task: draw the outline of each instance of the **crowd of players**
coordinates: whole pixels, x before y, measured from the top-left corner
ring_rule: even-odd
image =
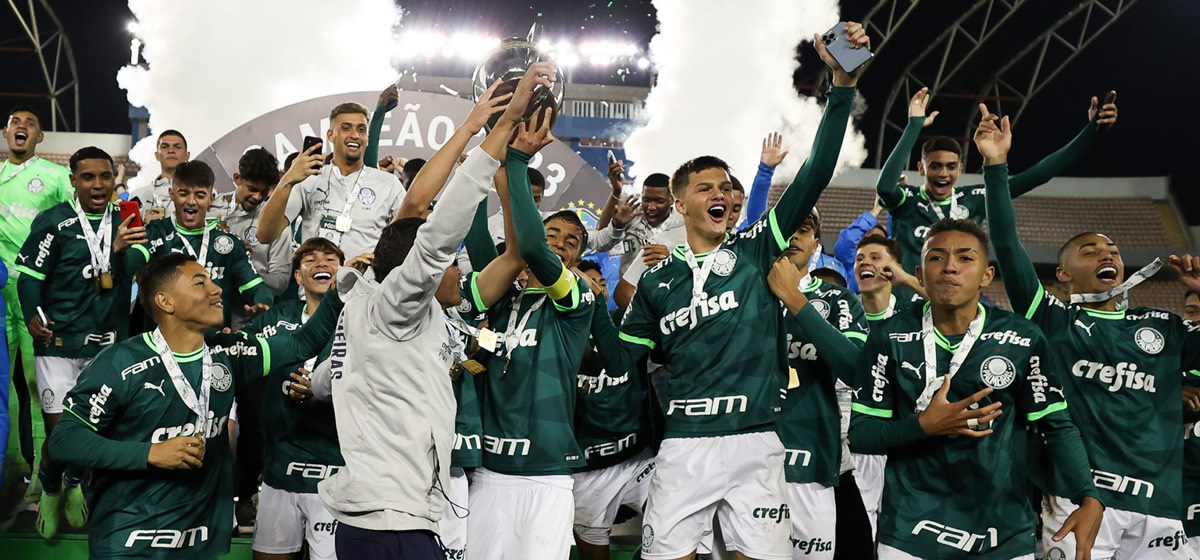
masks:
[[[691,558],[698,553],[743,558],[1196,558],[1200,480],[1188,419],[1200,404],[1200,326],[1167,311],[1128,305],[1127,291],[1165,265],[1162,261],[1128,276],[1114,240],[1092,231],[1064,240],[1056,273],[1067,295],[1043,287],[1018,237],[1011,199],[1053,178],[1117,120],[1116,104],[1092,100],[1084,128],[1068,145],[1022,173],[1009,176],[1010,123],[983,110],[974,141],[984,161],[984,185],[959,186],[963,149],[948,137],[931,138],[920,150],[921,186],[900,181],[921,129],[933,121],[924,89],[909,103],[909,123],[878,179],[878,205],[841,233],[826,256],[817,201],[832,177],[862,68],[846,73],[818,39],[814,46],[834,75],[809,158],[771,209],[765,196],[784,153],[778,136],[769,136],[749,198],[722,159],[704,155],[642,181],[640,200],[623,197],[623,163],[610,164],[611,194],[596,228],[588,229],[573,211],[540,212],[542,178],[528,163],[549,142],[553,109],[530,101],[556,75],[552,63],[535,63],[515,87],[490,89],[446,144],[426,162],[375,161],[379,125],[397,97],[390,88],[372,113],[357,103],[338,104],[330,113],[329,158],[318,144],[280,164],[263,148],[242,155],[231,194],[213,193],[214,170],[189,156],[183,133],[168,130],[157,137],[162,173],[147,188],[126,191],[109,154],[90,146],[73,153],[69,171],[36,156],[41,119],[27,106],[10,111],[4,130],[10,157],[0,169],[0,251],[15,402],[40,404],[46,439],[37,451],[26,499],[38,503],[37,530],[53,538],[62,523],[88,528],[90,553],[97,558],[214,558],[228,551],[235,525],[254,530],[254,558],[566,559],[573,541],[584,560],[608,558],[611,527],[630,513],[643,515],[640,556],[647,559]],[[1187,286],[1186,315],[1200,316],[1200,258],[1170,255],[1167,262]],[[594,251],[621,255],[615,314]],[[1013,312],[980,301],[997,272],[1002,274]],[[845,28],[854,48],[870,47],[861,25]],[[497,191],[502,212],[488,220],[488,190]],[[139,200],[141,212],[123,216],[116,200]],[[490,121],[482,145],[463,154]]]

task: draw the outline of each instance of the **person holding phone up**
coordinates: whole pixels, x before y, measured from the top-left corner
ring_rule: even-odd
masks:
[[[300,218],[302,239],[321,237],[334,242],[346,253],[355,255],[372,252],[384,227],[390,223],[400,208],[405,196],[405,189],[396,176],[364,165],[364,154],[368,146],[368,109],[361,104],[350,102],[336,105],[330,113],[330,129],[326,132],[327,141],[333,144],[333,165],[322,166],[323,158],[321,143],[309,144],[284,175],[263,208],[256,236],[262,244],[270,244],[284,231],[288,224]]]

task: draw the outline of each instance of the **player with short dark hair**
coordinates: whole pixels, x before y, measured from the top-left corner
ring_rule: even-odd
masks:
[[[212,205],[214,173],[204,161],[182,162],[176,169],[171,195],[175,212],[172,219],[153,221],[147,225],[146,232],[149,242],[147,246],[135,245],[134,249],[142,254],[142,265],[153,255],[167,252],[184,253],[194,256],[208,270],[212,281],[222,288],[226,304],[223,309],[226,317],[226,326],[230,325],[233,307],[237,306],[251,317],[266,310],[273,299],[272,293],[255,270],[248,253],[240,238],[217,228],[216,223],[207,221],[208,208]]]
[[[239,160],[238,167],[232,178],[236,188],[233,192],[217,195],[209,212],[211,218],[219,218],[228,231],[240,238],[250,253],[252,266],[275,296],[281,295],[289,284],[293,270],[288,266],[292,256],[292,243],[290,234],[281,235],[271,244],[262,244],[256,237],[263,207],[262,203],[267,200],[280,178],[278,162],[273,154],[262,148],[254,148],[243,153]],[[240,314],[235,314],[235,328],[246,320]]]
[[[1200,322],[1200,291],[1193,290],[1189,290],[1185,293],[1184,300],[1184,308],[1183,317],[1194,322]]]
[[[264,560],[281,557],[291,558],[307,541],[309,556],[314,560],[332,560],[335,556],[334,530],[336,522],[317,494],[317,484],[345,466],[339,448],[333,408],[329,403],[311,402],[311,393],[306,390],[297,391],[296,383],[316,369],[317,364],[329,358],[331,337],[316,356],[305,361],[283,363],[273,366],[265,379],[265,390],[258,393],[259,399],[238,407],[240,423],[249,407],[259,407],[253,428],[262,430],[259,448],[240,450],[239,462],[245,459],[243,453],[261,454],[262,478],[253,546],[256,558]],[[285,299],[246,324],[242,330],[249,335],[273,336],[298,330],[315,316],[325,295],[333,285],[337,271],[343,264],[344,254],[335,244],[322,238],[306,240],[296,251],[291,260],[296,281],[304,291],[304,299]],[[248,435],[244,426],[238,443]]]
[[[19,291],[22,305],[35,345],[37,384],[47,437],[63,413],[62,399],[75,384],[80,372],[102,349],[128,336],[128,310],[124,308],[130,298],[131,275],[125,263],[125,250],[133,244],[146,242],[144,230],[131,231],[127,226],[132,217],[123,222],[110,201],[115,185],[112,158],[96,147],[84,147],[70,157],[71,179],[76,198],[45,210],[34,221],[31,235],[18,255]],[[37,476],[42,488],[37,527],[43,538],[52,538],[57,532],[60,510],[65,508],[67,520],[74,527],[84,527],[88,510],[80,486],[85,471],[53,460],[44,444]]]
[[[984,215],[984,190],[982,185],[956,186],[964,166],[962,146],[952,138],[942,136],[932,138],[923,144],[918,169],[925,182],[916,187],[898,183],[922,128],[931,124],[939,112],[925,115],[930,98],[927,88],[922,88],[913,97],[908,106],[908,124],[896,146],[881,170],[876,187],[882,206],[889,211],[891,234],[903,246],[906,259],[900,263],[911,274],[919,262],[923,240],[934,223],[944,218],[969,219],[982,223]],[[1063,148],[1049,155],[1029,169],[1012,177],[1012,195],[1019,196],[1047,182],[1084,154],[1101,129],[1117,122],[1117,107],[1115,102],[1100,107],[1094,96],[1088,111],[1088,121],[1082,131]],[[904,300],[910,299],[912,294],[906,290],[897,290]]]
[[[1068,286],[1070,302],[1063,302],[1042,286],[1030,258],[1019,241],[1009,187],[1007,156],[1013,139],[1007,116],[1000,122],[981,105],[983,117],[974,139],[984,159],[987,211],[1000,268],[1013,310],[1035,321],[1046,334],[1051,347],[1046,359],[1066,380],[1065,389],[1072,417],[1081,430],[1100,497],[1107,507],[1093,557],[1188,558],[1181,519],[1184,512],[1181,487],[1183,462],[1182,384],[1200,385],[1200,376],[1180,373],[1200,369],[1200,327],[1166,311],[1142,307],[1127,308],[1121,304],[1130,288],[1154,273],[1162,262],[1136,273],[1126,282],[1124,262],[1115,241],[1100,233],[1077,234],[1061,249],[1057,278]],[[1073,556],[1077,547],[1073,539],[1058,541],[1066,516],[1076,509],[1061,489],[1050,486],[1043,507],[1043,545],[1048,554]],[[1200,258],[1171,256],[1171,261],[1189,286],[1200,287]]]
[[[838,527],[860,521],[862,526],[868,525],[865,511],[859,508],[860,519],[840,519],[835,487],[845,484],[854,485],[854,478],[848,473],[855,468],[844,445],[849,419],[854,367],[862,344],[867,338],[868,327],[862,308],[853,292],[810,276],[809,261],[820,245],[820,219],[814,211],[792,236],[782,258],[773,266],[768,278],[772,291],[784,304],[788,312],[785,319],[789,379],[777,431],[785,449],[785,473],[795,555],[831,560],[840,546],[862,552],[861,542],[840,542]]]
[[[1014,314],[979,304],[982,289],[991,282],[995,271],[988,264],[988,238],[977,223],[966,219],[937,221],[926,238],[918,274],[927,292],[929,302],[900,309],[889,321],[874,323],[858,365],[849,438],[859,450],[888,453],[878,532],[880,560],[927,558],[1034,558],[1036,518],[1029,507],[1030,480],[1048,480],[1082,507],[1064,523],[1058,537],[1074,531],[1084,551],[1090,549],[1103,509],[1089,475],[1087,457],[1063,396],[1059,370],[1051,365],[1045,338],[1033,323]],[[1043,468],[1029,452],[1036,447],[1046,454],[1048,466]]]
[[[174,213],[171,196],[171,191],[177,167],[190,159],[186,138],[178,130],[168,129],[159,134],[156,143],[155,159],[159,162],[161,172],[151,183],[131,190],[129,196],[131,200],[138,200],[141,204],[144,221],[148,222],[168,217]]]
[[[221,289],[189,254],[173,253],[155,256],[139,271],[139,297],[159,328],[117,343],[100,353],[84,371],[64,402],[67,413],[51,435],[50,450],[58,460],[93,469],[93,514],[89,531],[89,553],[94,557],[176,557],[213,558],[230,551],[233,497],[226,424],[237,390],[252,379],[268,374],[273,363],[307,359],[316,354],[330,337],[342,304],[336,296],[325,298],[318,314],[299,331],[269,338],[246,339],[239,335],[209,335],[224,322]]]
[[[784,317],[767,283],[767,271],[788,246],[787,238],[800,228],[833,175],[861,68],[845,73],[819,40],[814,45],[823,61],[833,70],[833,83],[809,159],[774,208],[746,230],[733,234],[724,227],[733,195],[727,165],[717,157],[703,156],[682,164],[671,179],[676,207],[686,226],[686,242],[641,277],[621,327],[621,336],[634,358],[661,346],[671,364],[664,440],[659,449],[643,522],[643,558],[661,560],[691,557],[703,541],[716,513],[728,550],[756,559],[792,558],[793,552],[784,468],[785,449],[775,432],[781,395],[787,388]],[[861,24],[847,23],[846,30],[854,49],[870,46]]]

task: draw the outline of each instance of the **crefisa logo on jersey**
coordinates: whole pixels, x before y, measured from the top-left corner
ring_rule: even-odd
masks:
[[[823,319],[828,319],[831,309],[829,305],[826,301],[819,299],[813,299],[809,301],[809,305],[813,306]]]
[[[213,249],[220,254],[228,254],[234,249],[234,244],[231,237],[219,236],[213,242]]]
[[[1135,334],[1135,342],[1140,349],[1149,354],[1155,355],[1159,353],[1164,349],[1165,343],[1164,337],[1155,329],[1148,327],[1144,327],[1137,330]]]
[[[987,386],[997,390],[1006,388],[1014,381],[1016,374],[1016,370],[1014,365],[1008,358],[1001,356],[991,356],[982,362],[980,370],[980,375],[982,379]]]
[[[737,255],[728,249],[723,249],[710,256],[714,261],[712,267],[712,272],[718,275],[727,277],[732,273],[737,261]]]
[[[232,383],[232,376],[229,370],[224,364],[218,363],[212,364],[212,388],[220,392],[226,392],[230,387]]]

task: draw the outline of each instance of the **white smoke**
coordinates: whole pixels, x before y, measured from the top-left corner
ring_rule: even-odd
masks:
[[[773,130],[784,134],[784,149],[791,152],[776,172],[774,182],[788,182],[806,159],[823,113],[815,98],[798,96],[793,86],[796,47],[802,40],[811,42],[814,33],[823,33],[841,20],[837,0],[654,0],[659,22],[658,34],[651,41],[650,54],[659,75],[645,105],[646,122],[625,140],[626,155],[635,162],[630,174],[641,177],[655,172],[670,174],[683,162],[701,155],[714,155],[726,160],[749,191],[760,157],[762,139]],[[838,169],[861,164],[867,156],[863,134],[848,128],[841,152]]]
[[[393,48],[392,27],[398,20],[398,7],[390,0],[253,0],[128,0],[136,21],[136,35],[144,44],[143,56],[149,68],[127,66],[118,71],[117,82],[126,91],[129,103],[148,109],[150,134],[131,150],[130,157],[143,167],[138,182],[147,183],[158,174],[160,167],[154,158],[156,132],[174,128],[184,133],[193,156],[234,128],[268,111],[315,97],[353,91],[380,90],[395,80],[396,72],[388,61]]]

